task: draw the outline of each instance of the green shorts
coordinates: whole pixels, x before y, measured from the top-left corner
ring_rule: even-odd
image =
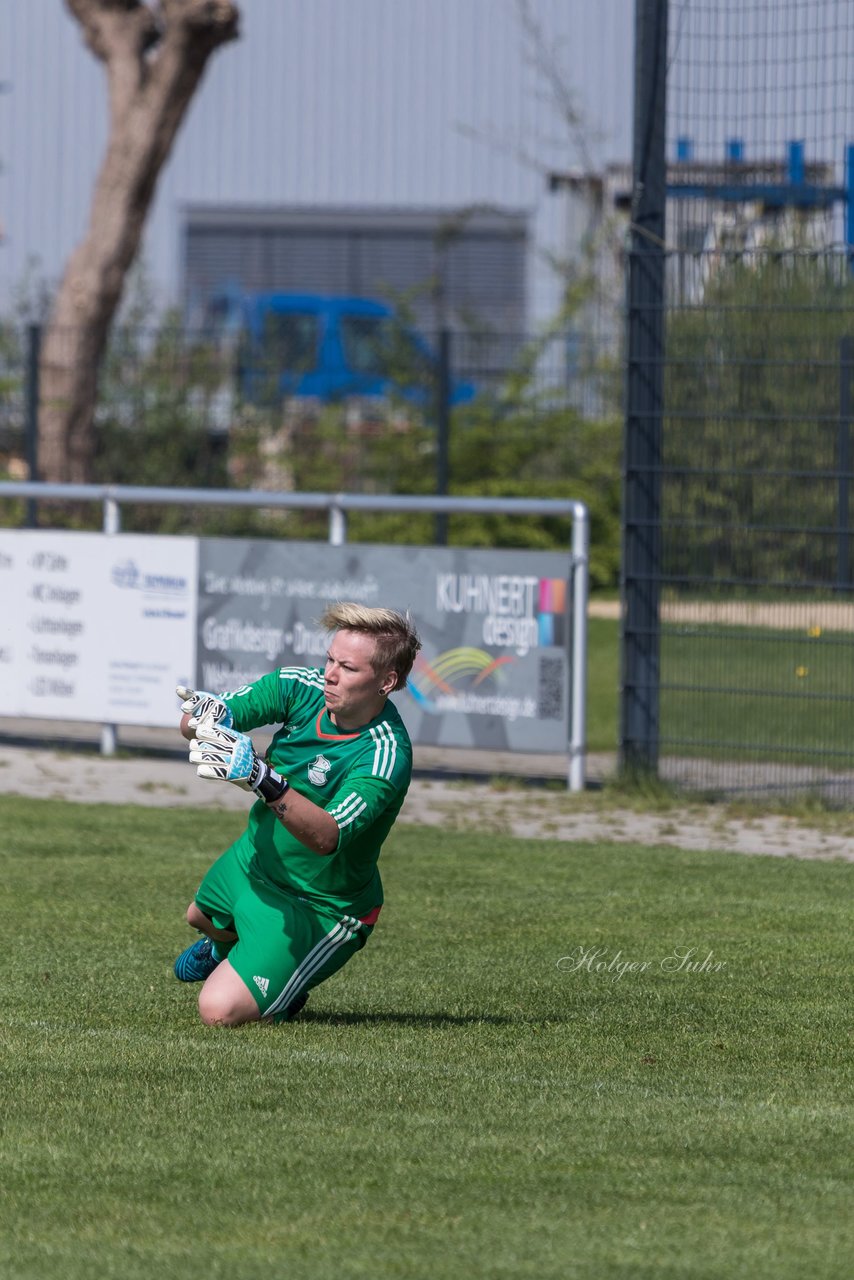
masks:
[[[361,920],[330,907],[323,907],[259,877],[252,869],[254,849],[245,832],[210,868],[196,893],[196,906],[220,929],[236,932],[239,938],[228,954],[228,960],[255,998],[262,1016],[279,1022],[286,1019],[286,1009],[297,996],[315,987],[341,968],[368,940],[379,910]]]

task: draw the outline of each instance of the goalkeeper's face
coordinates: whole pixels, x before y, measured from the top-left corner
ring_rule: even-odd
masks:
[[[334,723],[342,729],[353,730],[362,726],[379,714],[396,680],[392,672],[377,672],[375,667],[376,655],[376,641],[373,636],[361,632],[341,630],[336,632],[328,649],[325,670],[325,696],[327,709]]]

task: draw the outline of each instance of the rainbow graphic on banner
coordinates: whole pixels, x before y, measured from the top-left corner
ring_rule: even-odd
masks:
[[[407,686],[418,703],[427,710],[435,710],[435,696],[440,693],[453,694],[462,688],[475,689],[487,680],[502,684],[503,668],[516,660],[512,655],[493,656],[483,650],[472,647],[460,647],[442,652],[431,663],[419,655]]]
[[[543,578],[539,582],[538,605],[539,617],[538,621],[539,645],[544,647],[565,645],[567,636],[566,618],[567,606],[567,580]]]
[[[422,654],[417,659],[407,686],[418,704],[426,711],[435,712],[440,710],[439,702],[442,696],[472,693],[487,682],[493,687],[507,686],[507,665],[525,660],[530,645],[535,648],[564,647],[567,636],[567,580],[560,578],[541,578],[530,606],[533,617],[507,618],[536,630],[536,639],[526,639],[525,647],[513,653],[503,653],[497,656],[479,647],[463,646],[447,650],[428,661]],[[502,614],[497,619],[498,624],[506,620]]]

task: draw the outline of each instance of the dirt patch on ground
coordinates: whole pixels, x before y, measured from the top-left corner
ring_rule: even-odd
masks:
[[[650,812],[603,806],[600,799],[545,788],[415,777],[399,821],[462,831],[509,833],[525,838],[580,842],[612,841],[782,857],[854,861],[854,835],[814,830],[793,819],[773,814],[749,819],[731,817],[724,806],[694,806]],[[28,748],[0,747],[0,793],[37,797],[51,796],[74,802],[192,807],[247,811],[249,797],[237,787],[200,780],[182,758],[105,758],[97,755]]]
[[[665,601],[660,604],[659,616],[662,621],[686,625],[723,625],[761,627],[783,630],[802,630],[814,636],[824,631],[854,631],[854,604],[831,602],[775,602],[767,603],[737,600],[732,601]],[[614,619],[619,618],[621,605],[616,601],[591,601],[588,608],[588,617]]]

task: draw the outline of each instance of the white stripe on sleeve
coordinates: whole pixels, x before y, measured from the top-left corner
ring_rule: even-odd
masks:
[[[397,742],[394,735],[387,722],[383,722],[370,730],[375,747],[372,771],[373,775],[386,779],[391,779],[396,761]]]
[[[367,807],[367,803],[357,793],[353,792],[343,801],[333,809],[329,811],[340,829],[344,828],[356,820]]]

